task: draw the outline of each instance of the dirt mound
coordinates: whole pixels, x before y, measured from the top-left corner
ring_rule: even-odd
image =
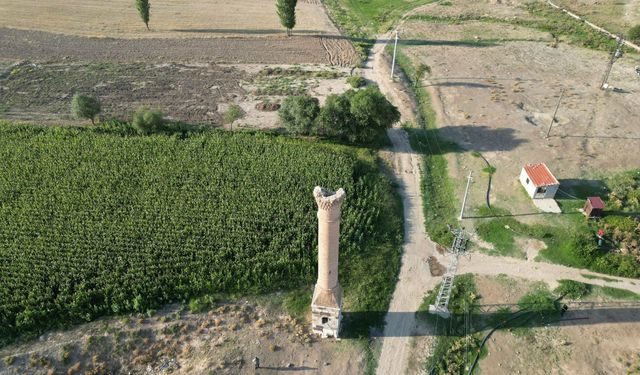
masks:
[[[427,260],[431,275],[434,276],[441,276],[445,273],[446,269],[434,256],[431,256],[427,258]]]

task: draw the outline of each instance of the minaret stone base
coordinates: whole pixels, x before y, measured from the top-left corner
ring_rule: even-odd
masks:
[[[323,338],[333,337],[339,338],[340,327],[342,316],[342,290],[339,285],[331,290],[327,290],[320,287],[316,284],[314,291],[312,302],[312,331]]]

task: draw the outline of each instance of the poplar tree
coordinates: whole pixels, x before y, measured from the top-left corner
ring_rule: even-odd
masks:
[[[136,7],[138,11],[141,18],[145,24],[148,30],[149,30],[149,25],[148,25],[150,18],[150,5],[149,0],[136,0]]]
[[[295,8],[297,4],[297,0],[276,0],[277,13],[280,19],[282,26],[286,28],[287,36],[291,36],[291,31],[295,26],[296,22],[295,15]]]

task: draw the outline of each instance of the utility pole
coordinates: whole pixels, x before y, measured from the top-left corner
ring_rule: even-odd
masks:
[[[463,218],[468,193],[471,181],[472,181],[472,173],[470,170],[464,196],[460,213],[458,220],[462,220]]]
[[[565,89],[564,88],[561,92],[560,96],[558,101],[554,112],[545,138],[548,138],[550,134],[552,127],[553,124],[555,120],[555,118],[565,91]]]
[[[398,38],[398,30],[396,30],[395,35],[394,51],[393,54],[391,72],[391,78],[393,81],[394,70],[395,66],[396,54]]]
[[[608,81],[612,68],[616,60],[623,56],[622,48],[624,45],[624,40],[622,36],[618,36],[617,40],[618,42],[617,46],[611,57],[604,74],[601,85],[601,89],[605,90],[609,88]]]

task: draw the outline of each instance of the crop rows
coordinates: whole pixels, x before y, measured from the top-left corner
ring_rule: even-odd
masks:
[[[369,152],[257,134],[239,134],[216,132],[194,135],[181,139],[169,136],[128,137],[75,129],[32,127],[0,124],[0,293],[0,337],[11,337],[21,333],[38,332],[55,325],[89,320],[104,314],[140,311],[203,293],[257,293],[293,287],[314,281],[317,243],[315,205],[311,192],[315,184],[333,188],[343,187],[349,195],[343,209],[342,236],[343,262],[348,265],[350,254],[355,255],[381,213],[378,199],[381,192],[374,160]]]

